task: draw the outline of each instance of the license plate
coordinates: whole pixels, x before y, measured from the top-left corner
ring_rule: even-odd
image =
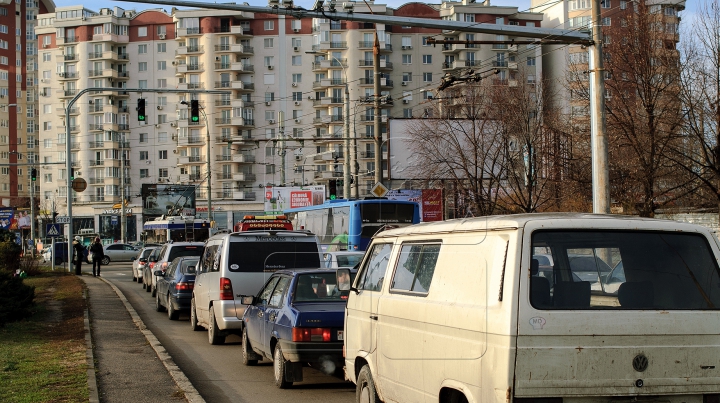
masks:
[[[338,331],[337,334],[337,340],[342,341],[340,340],[344,340],[344,331]]]

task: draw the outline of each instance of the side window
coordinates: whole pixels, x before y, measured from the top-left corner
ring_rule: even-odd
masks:
[[[212,268],[213,271],[219,271],[222,266],[222,245],[219,245],[215,246],[215,256]]]
[[[277,285],[271,295],[268,305],[274,307],[281,307],[282,297],[284,292],[288,285],[290,281],[290,277],[282,277],[277,284]]]
[[[389,260],[392,244],[375,244],[370,251],[366,263],[358,277],[357,290],[379,291],[382,287],[382,284],[386,271]]]
[[[406,291],[427,294],[431,283],[440,249],[440,244],[407,244],[402,246],[391,285],[391,290]]]
[[[215,253],[217,249],[217,245],[210,245],[205,249],[202,261],[201,270],[202,273],[208,272],[212,268],[215,257]]]
[[[155,255],[158,261],[159,260],[163,257],[161,256],[165,256],[165,251],[166,253],[167,246],[163,246],[161,250],[155,254]]]
[[[126,245],[125,244],[124,249],[128,251],[133,251],[135,250],[132,246]]]
[[[258,298],[260,303],[264,305],[268,304],[272,291],[277,283],[280,277],[275,276],[271,278],[266,285],[261,291]]]
[[[177,268],[177,264],[173,263],[174,264],[171,264],[167,272],[166,276],[167,278],[171,278],[174,277],[176,268]]]

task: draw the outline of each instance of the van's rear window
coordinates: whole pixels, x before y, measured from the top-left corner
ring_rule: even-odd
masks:
[[[706,238],[700,234],[639,231],[556,231],[544,230],[533,232],[530,291],[530,302],[537,309],[579,310],[584,309],[677,310],[720,310],[720,270]]]
[[[231,272],[271,272],[282,269],[303,268],[321,268],[320,258],[317,242],[230,242],[228,266]]]
[[[204,246],[172,246],[168,258],[168,262],[172,262],[175,258],[179,257],[190,256],[196,256],[201,257],[204,251]]]

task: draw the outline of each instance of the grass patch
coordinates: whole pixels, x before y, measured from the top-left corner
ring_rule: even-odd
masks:
[[[85,304],[82,294],[84,283],[77,277],[68,273],[44,271],[41,275],[26,279],[25,283],[36,286],[36,303],[32,317],[27,320],[9,324],[0,330],[0,401],[5,402],[31,403],[42,402],[70,402],[87,401],[89,397],[87,382],[83,315]]]

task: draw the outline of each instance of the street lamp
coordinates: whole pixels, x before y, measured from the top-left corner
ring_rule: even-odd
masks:
[[[202,114],[205,121],[206,129],[206,136],[207,150],[206,154],[207,160],[207,176],[208,192],[207,196],[208,206],[208,218],[211,224],[213,220],[212,207],[212,187],[211,164],[211,159],[210,138],[209,125],[206,113],[203,107],[198,108]],[[188,106],[191,104],[184,100],[179,104]]]
[[[350,159],[350,130],[349,126],[350,112],[349,85],[348,82],[347,71],[341,60],[338,59],[334,56],[330,55],[340,66],[343,70],[345,78],[344,89],[345,98],[344,99],[344,126],[343,131],[345,155],[344,162],[343,189],[343,197],[346,199],[350,199],[351,179],[350,172],[351,168]],[[327,56],[326,53],[315,51],[305,51],[306,54],[324,55]]]

